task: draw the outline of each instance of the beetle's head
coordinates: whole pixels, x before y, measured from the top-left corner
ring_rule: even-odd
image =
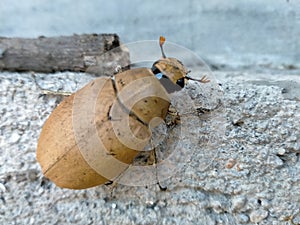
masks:
[[[191,71],[188,71],[182,63],[182,62],[175,58],[167,57],[166,57],[163,49],[163,45],[166,39],[162,36],[160,36],[159,44],[161,49],[162,54],[162,58],[154,63],[152,67],[152,71],[155,75],[162,83],[169,93],[170,92],[171,92],[179,90],[184,87],[185,84],[187,80],[194,80],[199,82],[206,83],[210,81],[205,78],[207,77],[204,77],[200,80],[192,78],[186,75]]]

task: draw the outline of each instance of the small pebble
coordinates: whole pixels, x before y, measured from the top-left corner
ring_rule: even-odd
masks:
[[[17,143],[19,141],[20,137],[20,136],[17,131],[14,131],[11,135],[10,139],[9,140],[10,143]]]
[[[114,209],[117,208],[117,204],[116,203],[112,203],[111,207]]]
[[[274,155],[270,155],[268,158],[268,163],[271,167],[275,168],[279,168],[282,167],[284,163],[283,162],[278,156]]]
[[[250,221],[256,223],[260,222],[266,218],[267,218],[268,214],[269,214],[267,210],[265,210],[259,209],[261,210],[256,210],[251,212],[250,215]]]
[[[238,222],[242,224],[248,223],[249,221],[249,217],[245,214],[239,214],[237,218]]]
[[[226,168],[229,169],[234,168],[232,167],[236,164],[236,160],[232,158],[228,160],[226,164]]]
[[[238,196],[232,199],[232,209],[233,211],[237,211],[243,208],[246,202],[246,198],[243,196]]]
[[[284,148],[281,148],[277,150],[277,154],[280,155],[284,155],[286,151],[285,150]]]
[[[299,154],[300,152],[300,142],[299,142],[295,143],[295,145],[293,147],[294,151],[298,152]]]
[[[32,182],[37,180],[38,179],[37,172],[38,171],[31,170],[33,171],[29,171],[27,175],[28,175],[28,179]]]
[[[6,191],[6,186],[5,188],[4,184],[0,183],[0,192],[2,192],[2,193]]]
[[[218,201],[213,201],[211,204],[212,207],[215,212],[220,214],[221,213],[224,211],[222,207],[220,202]]]
[[[266,209],[270,207],[270,202],[268,200],[264,199],[262,199],[261,202],[262,207],[264,207]]]

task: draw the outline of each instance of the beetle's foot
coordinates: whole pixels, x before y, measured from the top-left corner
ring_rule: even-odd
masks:
[[[114,196],[114,191],[118,184],[116,181],[112,181],[110,180],[105,183],[104,184],[104,185],[109,186],[110,190],[110,198],[113,198]]]
[[[117,65],[114,70],[114,74],[117,74],[122,72],[123,70],[121,65]]]
[[[205,74],[199,81],[199,82],[203,83],[207,83],[211,81],[206,77],[206,76]]]
[[[161,191],[166,191],[167,189],[166,185],[164,188],[158,181],[157,184],[159,187]]]
[[[196,112],[197,110],[198,115],[210,113],[212,110],[207,108],[201,107],[197,108],[196,107]]]
[[[168,114],[166,118],[166,123],[167,127],[171,127],[176,125],[179,124],[180,124],[180,116],[176,109],[176,108],[171,105],[168,110]]]
[[[114,75],[118,74],[125,71],[130,69],[130,66],[124,66],[122,67],[121,65],[117,65],[114,70]]]
[[[104,184],[108,186],[113,184],[115,182],[110,180],[104,183]]]

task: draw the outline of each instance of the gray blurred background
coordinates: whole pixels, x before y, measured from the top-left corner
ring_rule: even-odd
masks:
[[[142,40],[157,40],[159,35],[165,35],[168,40],[186,47],[194,51],[203,58],[220,69],[232,68],[245,69],[261,69],[292,70],[300,66],[300,0],[254,0],[242,1],[238,0],[188,1],[175,0],[171,1],[144,1],[140,0],[124,1],[115,1],[93,0],[88,1],[54,0],[50,1],[40,0],[29,0],[22,2],[15,0],[0,0],[0,36],[21,37],[37,37],[41,35],[47,36],[70,35],[74,33],[117,33],[124,43]]]

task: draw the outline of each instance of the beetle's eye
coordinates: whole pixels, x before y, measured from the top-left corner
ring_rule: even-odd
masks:
[[[155,75],[158,80],[163,79],[161,78],[166,77],[161,73],[156,73]]]
[[[184,83],[184,78],[181,78],[177,80],[176,84],[183,88],[185,84]]]
[[[154,65],[156,64],[154,64],[151,69],[152,71],[155,75],[159,73],[161,73],[161,71]]]

